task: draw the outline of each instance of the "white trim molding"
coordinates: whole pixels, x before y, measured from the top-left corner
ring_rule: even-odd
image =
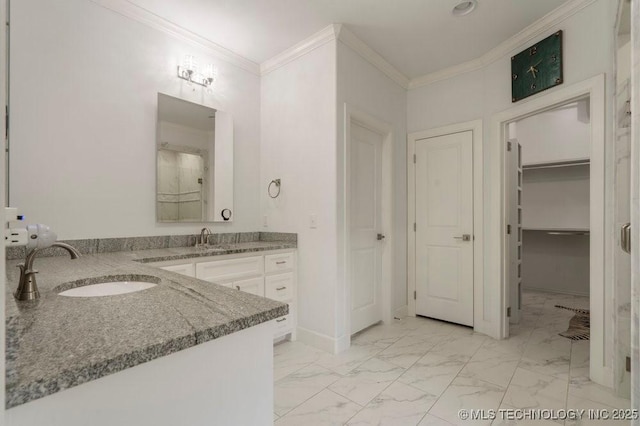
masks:
[[[416,302],[413,296],[416,287],[415,266],[416,246],[414,225],[416,221],[415,202],[415,164],[413,160],[415,152],[415,145],[417,141],[424,139],[468,131],[472,131],[473,161],[473,267],[473,286],[474,290],[473,301],[473,327],[475,331],[497,338],[495,331],[491,326],[491,322],[486,319],[491,317],[486,311],[491,306],[485,306],[484,253],[484,203],[483,186],[484,182],[483,151],[483,123],[481,119],[408,134],[407,146],[407,176],[408,190],[407,194],[408,218],[407,226],[408,256],[407,260],[408,294],[408,316],[416,316]]]
[[[340,26],[338,30],[338,40],[349,47],[382,72],[393,81],[406,90],[409,88],[409,78],[402,73],[384,58],[366,44],[353,33],[344,26]]]
[[[360,39],[344,25],[340,24],[331,24],[320,31],[298,43],[290,48],[263,62],[260,67],[262,76],[302,56],[320,46],[332,40],[338,40],[353,50],[357,53],[401,87],[405,89],[409,88],[409,79],[389,62]]]
[[[408,89],[413,89],[427,85],[438,81],[448,79],[469,72],[480,69],[511,53],[513,51],[523,45],[547,34],[550,30],[555,30],[556,26],[568,18],[574,15],[598,0],[569,0],[543,17],[533,23],[518,33],[504,41],[494,48],[477,58],[463,63],[439,70],[429,74],[411,79]]]
[[[228,49],[178,25],[126,0],[89,0],[97,5],[138,22],[142,24],[160,31],[182,41],[190,44],[230,64],[256,75],[260,75],[260,66],[256,63]]]
[[[493,334],[498,334],[500,338],[508,337],[509,323],[507,316],[508,292],[506,251],[504,245],[506,229],[506,157],[504,152],[508,123],[513,122],[579,99],[589,98],[591,119],[590,184],[590,301],[591,323],[590,356],[590,377],[592,381],[609,387],[613,386],[612,359],[608,359],[606,348],[612,346],[613,316],[604,314],[613,312],[613,299],[606,297],[605,286],[605,251],[606,239],[611,237],[604,230],[613,228],[606,218],[605,191],[605,160],[611,166],[612,159],[606,156],[605,111],[605,75],[601,74],[590,79],[537,96],[528,101],[493,115],[490,124],[491,138],[488,147],[492,159],[498,162],[498,167],[492,167],[487,174],[487,187],[497,189],[490,192],[489,204],[491,211],[500,212],[489,217],[485,228],[494,236],[487,241],[487,254],[489,258],[497,260],[495,266],[487,269],[487,290],[498,302],[498,306],[494,306],[494,314],[500,314],[492,324]]]
[[[301,342],[329,353],[336,354],[342,352],[348,348],[350,343],[350,336],[339,338],[335,338],[301,327],[297,327],[297,340]]]
[[[328,26],[309,37],[269,59],[265,60],[260,66],[261,75],[265,75],[272,71],[285,65],[290,62],[295,60],[330,41],[336,40],[341,26],[340,24],[333,24]]]
[[[359,38],[344,25],[336,23],[330,25],[273,57],[259,64],[170,21],[159,16],[127,0],[89,0],[95,4],[193,45],[224,61],[257,75],[264,75],[298,58],[329,41],[338,40],[359,54],[405,90],[415,89],[435,82],[480,69],[508,54],[522,45],[544,35],[563,21],[595,2],[597,0],[570,0],[481,56],[477,58],[415,78],[411,79],[404,74]]]

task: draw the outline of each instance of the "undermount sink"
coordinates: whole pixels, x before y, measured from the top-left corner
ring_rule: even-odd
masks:
[[[118,295],[136,292],[148,289],[157,286],[154,283],[141,281],[115,281],[113,282],[106,282],[81,286],[60,292],[59,295],[69,297],[97,297]]]

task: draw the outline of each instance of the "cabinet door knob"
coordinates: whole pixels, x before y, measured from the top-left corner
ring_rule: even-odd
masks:
[[[238,285],[235,286],[237,290],[241,290],[240,286]]]
[[[286,289],[286,286],[281,287],[275,289],[278,291],[280,291]]]
[[[277,265],[284,264],[287,262],[285,261],[277,261],[276,263]]]

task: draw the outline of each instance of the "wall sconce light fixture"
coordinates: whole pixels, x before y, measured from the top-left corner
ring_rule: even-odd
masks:
[[[197,84],[209,89],[213,86],[217,78],[217,68],[210,64],[206,64],[201,72],[193,55],[186,55],[182,65],[178,65],[177,70],[178,77],[188,81],[188,82]]]

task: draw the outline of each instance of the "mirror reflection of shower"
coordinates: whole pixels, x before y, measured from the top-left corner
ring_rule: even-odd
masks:
[[[157,196],[158,220],[165,222],[201,221],[206,213],[204,210],[207,203],[205,185],[206,164],[207,152],[191,153],[162,147],[158,151],[158,181]]]

